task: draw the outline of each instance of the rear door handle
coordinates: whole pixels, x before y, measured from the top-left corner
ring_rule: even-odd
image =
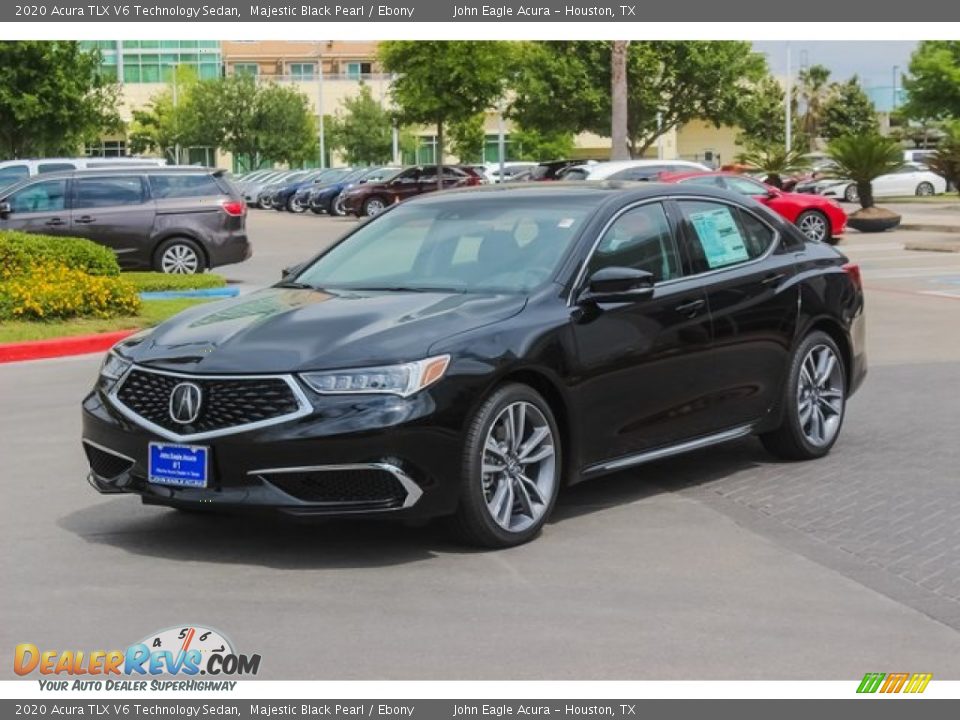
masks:
[[[94,222],[96,219],[88,215],[84,215],[74,221],[80,224],[86,224]]]
[[[65,224],[63,220],[59,218],[52,218],[45,223],[45,225],[50,226],[61,226]]]
[[[675,308],[676,312],[686,315],[694,315],[705,305],[705,301],[702,299],[697,299],[682,303]]]

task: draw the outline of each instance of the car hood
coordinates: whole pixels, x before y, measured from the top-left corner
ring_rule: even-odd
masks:
[[[465,331],[509,318],[522,310],[527,300],[521,295],[432,292],[317,291],[300,289],[269,288],[235,299],[197,306],[159,325],[153,332],[117,349],[137,363],[162,369],[204,373],[281,373],[330,368],[360,367],[422,359],[435,342]]]

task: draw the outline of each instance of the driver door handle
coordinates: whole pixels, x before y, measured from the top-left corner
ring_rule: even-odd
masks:
[[[61,226],[65,224],[63,220],[59,218],[53,218],[47,221],[46,221],[45,225],[50,226]]]
[[[75,219],[75,222],[79,224],[88,224],[94,222],[95,218],[88,215],[85,215]]]
[[[702,299],[697,299],[682,303],[675,307],[676,312],[686,315],[693,316],[705,305],[705,301]]]

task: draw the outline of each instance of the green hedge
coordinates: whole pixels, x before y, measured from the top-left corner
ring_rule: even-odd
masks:
[[[55,264],[96,276],[117,276],[121,272],[115,255],[110,249],[85,239],[70,237],[58,237],[32,234],[16,231],[0,231],[0,281],[28,274],[35,266]]]
[[[226,279],[220,275],[208,273],[188,275],[165,274],[158,272],[124,272],[123,278],[131,283],[141,292],[172,291],[203,289],[225,287]]]

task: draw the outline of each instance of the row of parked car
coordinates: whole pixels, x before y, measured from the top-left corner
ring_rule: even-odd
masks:
[[[794,193],[774,188],[748,176],[732,172],[715,171],[699,163],[681,160],[639,160],[622,161],[563,160],[540,163],[506,163],[501,174],[499,165],[445,165],[443,180],[439,180],[437,166],[351,168],[305,171],[263,171],[236,178],[248,205],[300,213],[310,210],[316,214],[374,216],[393,204],[413,196],[437,190],[481,184],[556,181],[581,182],[656,181],[720,187],[755,199],[795,224],[811,239],[830,243],[846,230],[847,215],[837,201],[827,195]]]

